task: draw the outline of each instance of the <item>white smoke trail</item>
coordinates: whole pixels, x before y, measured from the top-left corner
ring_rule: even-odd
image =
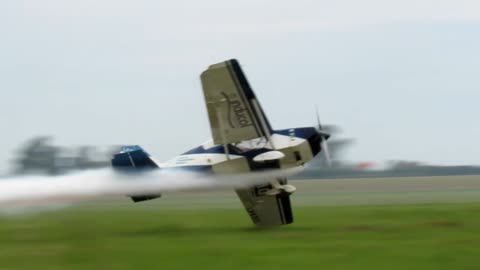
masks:
[[[268,182],[274,178],[288,176],[298,172],[302,168],[291,169],[239,174],[215,175],[209,175],[179,171],[157,170],[149,172],[133,173],[120,173],[109,169],[95,170],[53,177],[39,176],[18,177],[3,179],[0,183],[0,206],[23,205],[37,205],[41,203],[75,202],[77,201],[98,198],[105,199],[114,197],[164,193],[164,192],[219,189],[247,187],[256,184]]]

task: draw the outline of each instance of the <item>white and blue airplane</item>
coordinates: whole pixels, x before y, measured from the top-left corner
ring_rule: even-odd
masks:
[[[267,170],[286,169],[302,166],[318,154],[322,149],[328,158],[328,152],[326,141],[330,135],[323,131],[317,117],[318,127],[304,127],[276,130],[272,128],[245,76],[237,60],[233,59],[209,66],[200,76],[206,103],[210,125],[213,139],[163,164],[158,163],[153,159],[140,147],[136,145],[122,147],[121,151],[112,158],[112,166],[119,170],[172,169],[191,170],[217,174],[257,172]],[[245,188],[239,188],[235,190],[254,224],[259,225],[276,225],[289,224],[293,222],[292,209],[289,196],[296,190],[294,186],[287,184],[287,178],[281,177],[270,181],[266,184],[258,184]],[[158,198],[161,194],[148,194],[141,196],[132,196],[133,201],[138,202]]]

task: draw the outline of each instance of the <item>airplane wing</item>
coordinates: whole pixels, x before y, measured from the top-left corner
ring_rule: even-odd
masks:
[[[259,185],[245,189],[237,189],[236,191],[253,223],[257,225],[278,225],[289,224],[293,222],[293,215],[289,195],[285,194],[267,195],[266,193],[272,189],[272,187],[269,183],[264,185]],[[286,185],[286,181],[285,179],[280,182]]]
[[[245,76],[237,60],[234,59],[212,65],[205,71],[201,75],[201,80],[214,142],[216,144],[226,144],[267,136],[271,133],[272,129]]]

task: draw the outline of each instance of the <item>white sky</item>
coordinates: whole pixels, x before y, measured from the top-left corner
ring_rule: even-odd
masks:
[[[205,141],[210,135],[198,74],[210,64],[232,58],[239,59],[274,127],[283,128],[314,124],[313,105],[319,104],[323,122],[341,124],[347,136],[356,138],[357,142],[349,157],[353,160],[370,160],[409,159],[441,164],[480,164],[479,127],[475,120],[480,113],[480,83],[477,76],[480,66],[480,1],[394,1],[366,0],[315,1],[311,0],[289,1],[137,1],[90,0],[76,1],[5,1],[0,2],[0,124],[2,128],[0,164],[5,164],[14,150],[25,140],[36,135],[54,135],[58,144],[77,145],[85,144],[102,145],[139,143],[160,159],[167,159]],[[0,173],[7,167],[0,165]]]

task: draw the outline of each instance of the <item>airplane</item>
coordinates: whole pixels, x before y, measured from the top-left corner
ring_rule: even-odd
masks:
[[[328,152],[326,140],[331,136],[322,129],[317,113],[318,127],[302,127],[276,130],[272,128],[267,118],[243,72],[239,63],[236,59],[232,59],[212,65],[200,75],[203,92],[205,99],[211,131],[213,139],[180,155],[163,164],[158,163],[138,145],[128,145],[121,148],[120,152],[114,155],[111,162],[114,169],[119,170],[132,170],[136,171],[156,169],[167,170],[176,169],[215,174],[243,173],[292,168],[302,166],[309,161],[323,150],[328,160]],[[287,178],[272,179],[269,183],[240,188],[235,190],[252,222],[256,225],[264,226],[289,224],[293,222],[293,216],[290,195],[296,191],[295,186],[287,184]],[[130,196],[134,202],[139,202],[158,198],[162,194],[147,194],[140,196]]]

